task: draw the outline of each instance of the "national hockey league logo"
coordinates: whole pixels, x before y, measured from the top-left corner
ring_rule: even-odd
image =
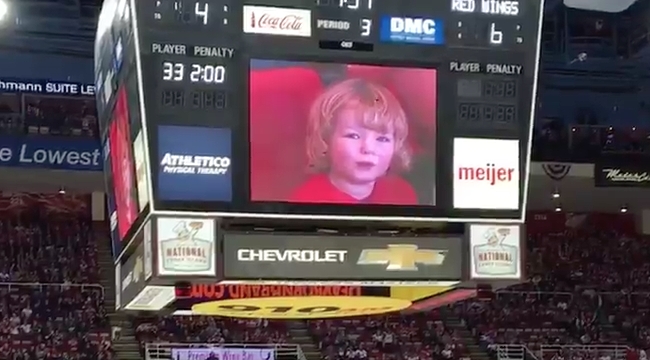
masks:
[[[516,225],[471,225],[470,229],[471,263],[471,272],[472,278],[515,279],[519,279],[521,275],[520,252],[521,252],[520,241],[520,227]]]
[[[158,218],[159,260],[159,275],[202,275],[215,276],[215,232],[214,221],[209,219],[188,219]]]

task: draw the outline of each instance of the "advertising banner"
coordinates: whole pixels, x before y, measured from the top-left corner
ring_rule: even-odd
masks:
[[[149,203],[149,195],[148,191],[149,183],[149,175],[146,166],[146,155],[144,143],[144,137],[141,130],[136,137],[133,144],[133,150],[135,166],[136,185],[139,211],[142,211]]]
[[[453,237],[385,237],[286,235],[270,234],[224,234],[224,275],[225,279],[302,280],[407,280],[453,281],[462,279],[462,239]]]
[[[162,200],[197,201],[219,201],[230,202],[232,198],[231,141],[231,130],[222,128],[189,127],[179,126],[158,126],[158,194]]]
[[[43,168],[62,170],[87,171],[102,171],[102,166],[101,148],[98,140],[81,138],[63,138],[39,136],[31,137],[10,137],[2,136],[0,140],[0,166]]]
[[[153,275],[153,245],[152,222],[153,221],[149,220],[145,223],[143,232],[144,240],[144,274],[145,280],[149,280]]]
[[[514,210],[519,208],[520,189],[519,140],[487,139],[455,138],[453,160],[454,167],[453,190],[453,200],[454,208],[459,209]]]
[[[205,218],[157,218],[158,269],[158,275],[163,276],[216,276],[216,228],[214,220]]]
[[[0,78],[0,91],[5,92],[43,94],[54,95],[77,96],[95,96],[95,86],[92,84],[85,84],[70,82],[65,82],[44,80],[7,78]]]
[[[135,169],[133,155],[133,150],[131,146],[129,116],[127,104],[127,96],[125,88],[121,88],[118,94],[113,115],[113,121],[110,123],[109,132],[110,161],[111,165],[113,191],[115,202],[117,217],[117,227],[120,238],[124,240],[129,230],[138,216],[137,197],[135,179]]]
[[[519,225],[485,224],[472,224],[469,229],[470,245],[470,277],[473,279],[494,279],[503,280],[508,279],[519,280],[522,276],[521,228]]]
[[[120,275],[119,288],[115,290],[121,293],[120,297],[122,305],[126,307],[129,303],[135,299],[144,289],[146,285],[144,275],[144,260],[145,253],[144,248],[144,244],[140,244],[127,260],[120,265]]]
[[[120,263],[116,263],[114,272],[115,290],[116,288],[115,295],[115,309],[116,311],[120,309],[122,305],[121,300],[121,290],[120,292],[121,284],[121,278],[122,272]]]
[[[312,32],[311,25],[311,11],[302,9],[277,7],[257,6],[251,6],[245,5],[243,8],[243,19],[244,17],[243,29],[244,33],[253,33],[270,35],[310,37]]]
[[[410,43],[430,45],[443,45],[445,42],[444,31],[443,33],[444,25],[442,19],[424,18],[418,17],[418,18],[395,16],[382,16],[380,26],[380,39],[382,42],[403,43]]]
[[[275,350],[271,348],[189,348],[172,348],[172,359],[175,360],[275,360]]]
[[[645,161],[639,161],[636,163],[615,162],[600,162],[595,164],[594,169],[594,179],[596,187],[650,187],[650,168]]]

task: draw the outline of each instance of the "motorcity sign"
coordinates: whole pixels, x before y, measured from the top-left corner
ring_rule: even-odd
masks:
[[[604,161],[596,163],[594,167],[594,177],[595,185],[599,187],[650,187],[650,167],[644,162],[640,160],[635,162],[621,158],[617,162],[615,158],[610,161]]]

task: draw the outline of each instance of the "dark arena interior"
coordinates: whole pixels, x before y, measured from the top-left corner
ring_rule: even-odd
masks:
[[[648,360],[650,337],[650,0],[242,0],[0,0],[0,231],[0,360]]]

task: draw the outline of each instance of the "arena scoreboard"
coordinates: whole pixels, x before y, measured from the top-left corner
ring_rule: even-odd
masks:
[[[198,235],[210,228],[201,218],[275,221],[449,222],[504,223],[523,222],[530,163],[531,134],[537,87],[543,0],[446,0],[442,1],[386,0],[105,0],[100,16],[95,47],[95,77],[113,236],[121,246],[115,257],[135,251],[148,223],[155,233],[167,231],[156,225],[158,216],[179,218],[168,231],[176,236]]]

